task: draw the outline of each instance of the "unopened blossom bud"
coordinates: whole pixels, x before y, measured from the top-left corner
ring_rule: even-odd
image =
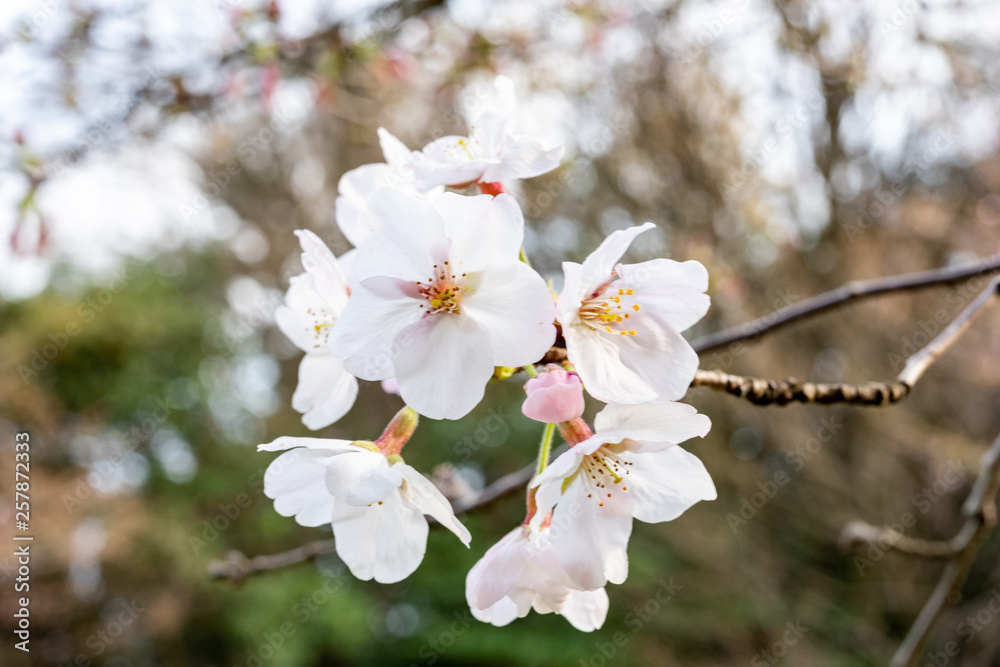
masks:
[[[419,416],[412,408],[404,407],[394,417],[374,444],[382,454],[386,456],[399,455],[403,447],[410,438],[418,425]]]
[[[584,410],[583,386],[578,374],[566,372],[556,366],[532,378],[525,385],[527,397],[522,406],[522,411],[525,416],[544,423],[559,423],[579,418]]]

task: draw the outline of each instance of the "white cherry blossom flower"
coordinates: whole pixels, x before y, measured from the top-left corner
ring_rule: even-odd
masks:
[[[347,172],[340,178],[335,206],[336,219],[338,226],[349,242],[359,248],[380,225],[379,220],[368,207],[367,198],[377,189],[388,187],[432,201],[443,193],[444,187],[433,187],[423,191],[418,190],[414,183],[413,169],[410,162],[412,152],[397,138],[383,128],[379,128],[378,135],[386,162],[367,164]]]
[[[567,262],[563,264],[565,283],[557,303],[557,319],[561,325],[568,356],[590,394],[604,402],[629,404],[678,399],[685,394],[698,368],[698,355],[680,334],[703,317],[709,306],[707,270],[697,261],[677,262],[667,259],[656,259],[638,264],[624,265],[619,260],[637,235],[654,227],[651,222],[640,226],[614,232],[581,264]]]
[[[306,273],[293,277],[285,298],[285,304],[275,309],[275,320],[281,331],[306,354],[300,363],[298,385],[292,399],[292,407],[303,414],[303,423],[312,430],[320,429],[337,421],[347,413],[354,404],[358,389],[357,380],[344,369],[343,361],[331,353],[327,343],[332,328],[347,302],[349,292],[345,278],[335,257],[322,241],[310,230],[296,230],[303,251],[302,260]]]
[[[591,434],[582,420],[560,425],[560,431],[569,436],[571,448],[554,461],[529,484],[536,489],[537,511],[530,522],[533,528],[539,528],[549,510],[553,510],[550,533],[555,556],[571,579],[583,588],[596,589],[609,582],[617,584],[625,580],[628,572],[627,545],[632,530],[632,519],[653,523],[673,520],[697,502],[716,498],[715,487],[702,461],[675,444],[707,433],[711,425],[709,418],[686,404],[664,402],[636,405],[608,405],[595,417],[596,434]]]
[[[483,111],[473,118],[469,118],[470,132],[468,136],[446,136],[432,142],[408,158],[414,174],[416,187],[422,191],[441,185],[460,187],[474,183],[492,183],[510,179],[530,178],[557,168],[565,150],[561,145],[546,149],[538,139],[513,133],[511,126],[514,118],[516,102],[513,82],[508,77],[498,76],[493,83],[492,93],[483,103]]]
[[[524,618],[532,608],[538,613],[556,613],[562,615],[577,629],[588,632],[598,629],[603,625],[610,604],[605,589],[584,590],[570,579],[555,557],[546,526],[536,531],[523,524],[510,532],[488,550],[482,559],[471,569],[466,580],[466,597],[474,618],[499,626],[505,626],[516,618]]]
[[[284,437],[258,447],[258,451],[286,451],[270,464],[264,475],[264,493],[275,501],[275,509],[280,515],[292,517],[302,526],[332,525],[338,555],[359,579],[390,583],[398,582],[416,570],[425,555],[428,527],[424,514],[430,515],[456,535],[467,547],[471,539],[469,532],[455,516],[451,504],[432,483],[396,455],[382,453],[375,443],[328,439]]]
[[[481,399],[496,366],[521,366],[538,361],[555,340],[553,299],[542,277],[518,259],[523,235],[523,216],[514,199],[507,195],[467,197],[445,192],[433,205],[389,188],[374,192],[368,203],[383,225],[357,253],[351,266],[358,284],[331,335],[331,346],[345,358],[345,369],[366,381],[395,377],[404,402],[427,417],[457,419],[468,413]]]

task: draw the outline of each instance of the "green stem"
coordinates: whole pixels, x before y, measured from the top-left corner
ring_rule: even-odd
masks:
[[[537,370],[533,364],[530,364],[523,367],[523,368],[530,378],[535,378],[538,374]]]
[[[536,475],[544,471],[548,464],[552,441],[555,429],[555,424],[545,424],[545,426],[539,448],[538,462],[536,469]]]

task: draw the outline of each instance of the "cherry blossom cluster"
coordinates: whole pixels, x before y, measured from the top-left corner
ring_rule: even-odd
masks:
[[[386,162],[362,166],[342,176],[336,207],[337,224],[355,248],[338,259],[313,232],[298,230],[304,273],[293,278],[276,318],[279,328],[304,352],[292,404],[312,431],[330,426],[353,408],[360,380],[379,381],[406,404],[375,441],[282,437],[257,449],[284,452],[269,465],[263,483],[278,512],[305,526],[332,525],[338,555],[357,578],[385,583],[399,582],[416,570],[425,555],[429,515],[469,546],[471,536],[440,489],[403,460],[401,452],[422,417],[459,420],[479,404],[491,379],[525,379],[525,416],[545,423],[535,478],[528,485],[525,521],[488,550],[467,576],[466,593],[473,615],[500,627],[531,611],[562,614],[574,627],[588,632],[602,626],[608,610],[607,583],[621,584],[628,575],[627,547],[634,519],[654,523],[673,520],[698,501],[716,498],[715,486],[701,461],[677,445],[709,431],[711,420],[681,402],[699,365],[697,355],[680,333],[702,318],[709,307],[707,271],[699,262],[658,259],[630,265],[619,262],[633,241],[653,223],[612,232],[582,264],[565,262],[558,296],[528,262],[523,247],[524,217],[502,182],[535,176],[557,168],[564,150],[512,132],[515,103],[513,82],[498,76],[489,102],[471,121],[469,135],[443,137],[414,152],[382,128],[378,133]],[[606,404],[590,426],[584,420],[584,392]],[[550,446],[556,429],[570,447],[550,463]],[[483,195],[459,194],[476,187]],[[545,364],[546,357],[566,360]]]

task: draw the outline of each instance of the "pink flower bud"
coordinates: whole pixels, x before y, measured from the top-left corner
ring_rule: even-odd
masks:
[[[579,418],[584,410],[583,385],[578,375],[557,368],[543,372],[530,380],[524,385],[528,396],[522,406],[522,411],[525,416],[544,423],[559,423]]]

